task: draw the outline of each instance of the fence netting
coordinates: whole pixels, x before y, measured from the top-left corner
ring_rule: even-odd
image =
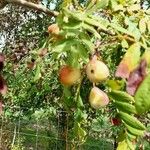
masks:
[[[70,139],[69,135],[71,135],[70,131],[68,127],[69,122],[68,117],[65,126],[62,124],[61,119],[62,112],[60,111],[56,111],[56,117],[51,118],[45,117],[41,119],[34,120],[26,117],[22,115],[22,110],[19,108],[17,111],[17,116],[14,120],[14,116],[12,119],[8,117],[8,110],[6,113],[5,110],[4,110],[0,117],[0,150],[74,150],[112,150],[114,146],[114,142],[113,139],[106,137],[106,134],[101,134],[101,132],[100,131],[97,135],[93,133],[87,137],[84,143],[77,140],[74,140]],[[63,126],[65,130],[61,129]],[[108,130],[107,129],[106,132],[109,132],[109,128]],[[105,129],[102,131],[105,132]]]

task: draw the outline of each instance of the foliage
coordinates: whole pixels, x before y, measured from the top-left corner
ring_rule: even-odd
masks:
[[[64,134],[58,136],[64,139],[62,145],[67,148],[66,135],[66,125],[69,131],[68,139],[73,142],[72,148],[77,147],[76,140],[79,145],[85,143],[92,131],[102,134],[101,126],[109,128],[111,118],[116,116],[122,120],[121,125],[111,129],[109,137],[117,136],[118,149],[136,149],[135,141],[137,144],[147,131],[146,126],[146,119],[150,110],[149,103],[149,71],[150,29],[149,25],[150,19],[150,14],[149,9],[143,8],[145,3],[141,3],[137,0],[125,1],[127,0],[111,0],[83,1],[79,2],[75,1],[66,0],[57,2],[56,8],[59,12],[58,16],[54,17],[49,17],[44,14],[36,13],[31,11],[27,12],[19,7],[15,7],[18,12],[14,12],[13,19],[18,15],[19,22],[13,21],[18,24],[8,24],[8,29],[2,24],[3,33],[7,38],[12,40],[11,42],[6,44],[3,51],[6,56],[6,64],[3,71],[9,89],[7,93],[4,97],[3,103],[5,104],[5,116],[14,120],[21,116],[29,121],[33,119],[38,120],[45,118],[52,119],[56,117],[56,110],[61,110],[61,116],[60,122]],[[110,101],[109,105],[98,110],[94,110],[89,107],[88,99],[92,84],[87,78],[85,71],[86,65],[92,57],[96,56],[106,64],[110,71],[110,75],[107,80],[99,83],[93,84],[108,94]],[[63,65],[67,65],[71,67],[80,69],[82,74],[81,79],[74,85],[70,87],[60,84],[58,71]],[[55,23],[59,29],[57,34],[56,32],[50,33],[46,32],[49,24]],[[6,31],[15,27],[13,34]],[[6,6],[8,12],[15,6]],[[46,6],[50,7],[51,2],[47,1]],[[6,18],[11,15],[7,12]],[[139,113],[141,109],[144,115]],[[16,43],[12,39],[17,39]],[[15,108],[19,108],[19,113]],[[3,16],[6,13],[2,12]]]

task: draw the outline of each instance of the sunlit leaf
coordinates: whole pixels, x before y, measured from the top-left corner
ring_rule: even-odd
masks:
[[[118,145],[117,150],[128,150],[128,145],[126,141],[127,140],[124,140],[118,143]]]
[[[150,20],[148,21],[147,22],[147,28],[150,35]]]
[[[122,47],[124,48],[128,48],[129,47],[128,43],[124,38],[121,43]]]
[[[121,79],[121,81],[119,80],[109,80],[108,79],[107,84],[112,90],[119,90],[123,87],[124,83]]]
[[[141,39],[141,34],[139,28],[138,29],[138,24],[130,20],[132,18],[125,17],[125,24],[128,25],[128,28],[127,28],[130,33],[132,33],[132,36],[136,39],[134,40],[139,41],[140,37]]]
[[[85,20],[86,23],[93,26],[96,26],[100,29],[107,30],[107,26],[105,26],[99,22],[96,22],[98,21],[92,18],[86,17]]]
[[[86,134],[86,131],[81,127],[80,123],[76,122],[75,123],[74,128],[74,132],[77,137],[78,137],[81,142],[84,142]]]
[[[111,7],[113,11],[123,10],[124,9],[122,4],[120,4],[115,0],[110,0],[111,4]]]
[[[63,8],[64,12],[67,16],[72,18],[78,21],[84,21],[84,20],[86,16],[85,14],[80,11],[71,11],[68,9],[67,8]]]
[[[129,11],[137,11],[141,9],[141,8],[140,4],[134,4],[130,6],[126,9]]]
[[[72,0],[63,0],[62,7],[66,7],[70,5],[72,2]]]
[[[145,18],[141,18],[143,19],[140,19],[139,24],[139,28],[141,33],[145,33],[146,29],[146,23]]]
[[[87,4],[87,13],[89,14],[99,9],[103,9],[107,7],[109,2],[109,0],[90,0]]]

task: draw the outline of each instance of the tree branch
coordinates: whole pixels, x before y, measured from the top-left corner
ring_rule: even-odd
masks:
[[[4,0],[8,3],[14,4],[18,5],[30,8],[38,11],[43,12],[50,16],[56,16],[54,17],[58,16],[59,13],[56,11],[52,11],[47,8],[44,6],[40,4],[35,4],[31,2],[29,2],[25,0]]]

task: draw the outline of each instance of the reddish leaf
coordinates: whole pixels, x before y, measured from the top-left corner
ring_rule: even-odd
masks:
[[[134,95],[141,82],[142,82],[146,75],[146,70],[147,64],[146,60],[143,59],[143,61],[142,59],[139,65],[135,70],[131,72],[127,82],[127,86],[126,88],[127,92],[131,95]]]
[[[115,126],[119,126],[121,124],[121,120],[119,118],[113,117],[115,118],[111,118],[111,123]]]
[[[130,70],[128,64],[124,61],[125,62],[122,61],[119,65],[115,74],[116,77],[128,78],[129,76]]]
[[[130,73],[134,70],[138,63],[140,59],[140,47],[139,43],[134,43],[134,44],[130,46],[122,60],[119,65],[115,74],[116,77],[127,78],[129,77]]]

